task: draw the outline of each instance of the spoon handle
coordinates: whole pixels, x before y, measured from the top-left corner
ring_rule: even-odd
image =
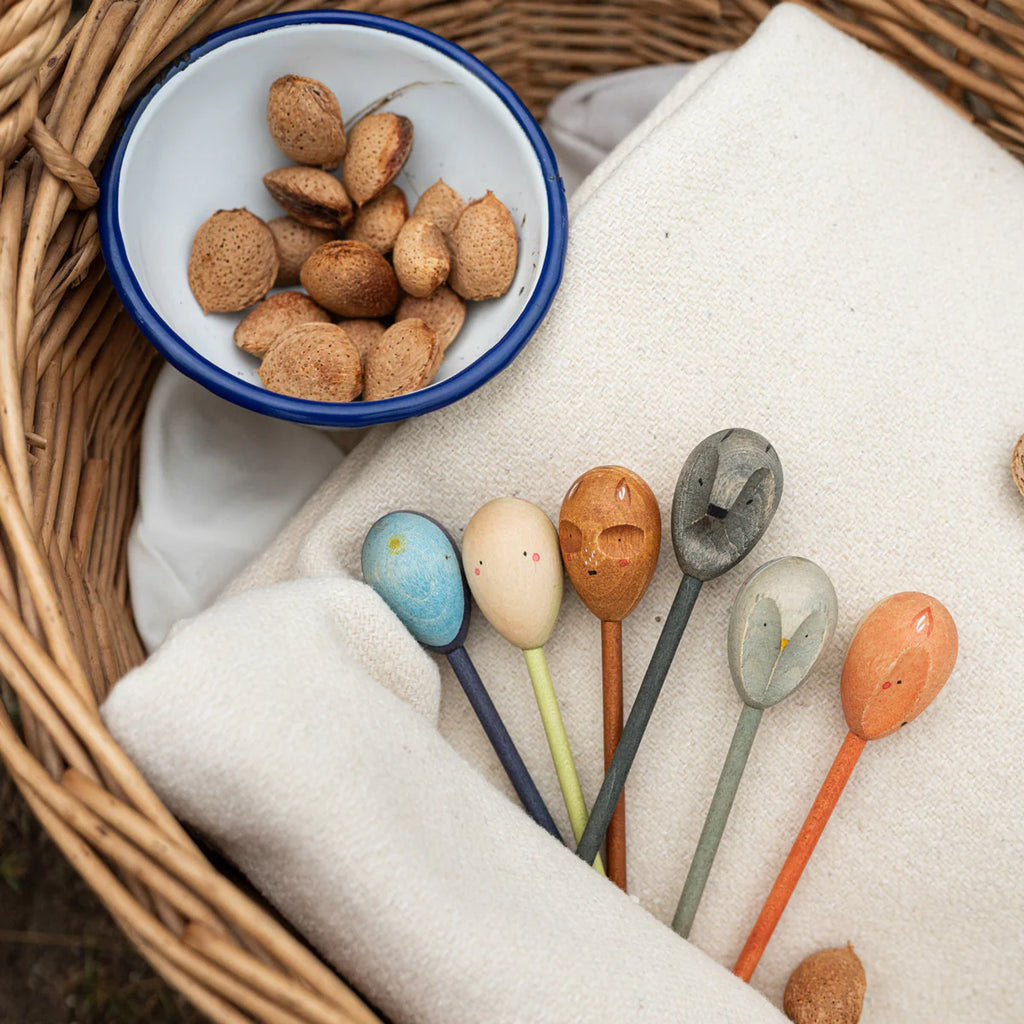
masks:
[[[846,737],[817,796],[738,959],[733,973],[745,981],[749,981],[828,820],[845,785],[867,742],[850,731]]]
[[[594,861],[622,790],[670,666],[701,588],[702,581],[684,574],[670,609],[612,759],[593,807],[590,819],[577,848],[577,854],[589,864]]]
[[[464,647],[460,646],[447,653],[448,659],[502,766],[506,772],[523,806],[538,824],[560,841],[564,841],[531,776],[474,666]]]
[[[604,767],[607,772],[622,732],[623,718],[622,642],[621,620],[601,621],[603,710]],[[626,856],[625,796],[624,791],[620,796],[609,824],[606,841],[606,851],[608,878],[625,891],[627,887]]]
[[[523,650],[552,757],[574,834],[578,838],[582,833],[588,819],[588,813],[544,653],[542,647]],[[594,862],[594,867],[603,875],[604,871],[599,859]]]
[[[744,704],[737,723],[727,756],[715,791],[688,872],[673,921],[673,929],[684,938],[688,937],[727,822],[742,775],[763,713],[761,709]]]

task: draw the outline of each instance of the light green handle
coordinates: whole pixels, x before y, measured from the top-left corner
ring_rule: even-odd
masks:
[[[684,938],[688,936],[702,896],[762,715],[762,710],[745,704],[742,709],[722,771],[693,857],[673,921],[673,929]]]
[[[524,650],[524,654],[557,775],[575,838],[579,840],[587,824],[588,814],[581,787],[544,653],[542,647]],[[594,862],[594,867],[601,875],[605,872],[599,856]]]

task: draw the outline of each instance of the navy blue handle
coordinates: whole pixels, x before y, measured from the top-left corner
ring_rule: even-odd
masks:
[[[525,809],[538,824],[561,842],[565,842],[513,742],[464,647],[459,646],[447,652],[447,657],[461,684],[469,701]]]

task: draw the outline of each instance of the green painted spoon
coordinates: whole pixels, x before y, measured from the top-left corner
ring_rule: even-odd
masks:
[[[688,938],[764,709],[776,705],[795,691],[808,677],[835,632],[838,611],[835,590],[828,576],[814,562],[792,555],[766,563],[750,576],[737,594],[729,622],[727,648],[732,679],[744,704],[685,882],[672,925],[681,936]]]

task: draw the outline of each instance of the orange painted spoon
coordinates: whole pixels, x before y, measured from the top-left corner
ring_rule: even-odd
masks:
[[[619,466],[602,466],[588,470],[571,485],[563,501],[559,519],[559,541],[569,580],[585,605],[601,621],[604,742],[605,771],[609,767],[621,734],[623,721],[622,639],[621,622],[632,612],[647,589],[655,570],[661,541],[661,518],[656,498],[647,483],[633,471]],[[606,866],[609,878],[625,891],[627,886],[626,869],[625,798],[621,794],[606,832]]]
[[[847,653],[842,672],[841,689],[843,712],[850,729],[782,868],[734,968],[734,974],[749,981],[851,773],[867,741],[882,738],[910,723],[932,702],[951,674],[958,652],[957,630],[949,611],[937,600],[919,592],[904,592],[889,597],[872,607],[862,620]]]

